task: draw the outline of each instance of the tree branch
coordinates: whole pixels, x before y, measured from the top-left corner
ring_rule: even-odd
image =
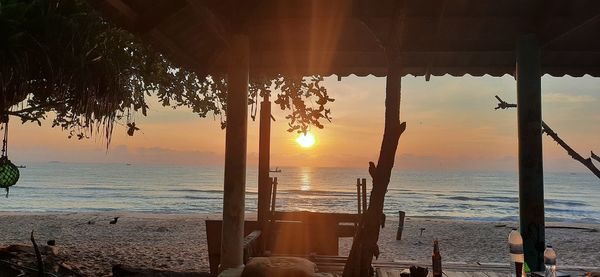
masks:
[[[549,136],[563,148],[567,151],[567,154],[584,165],[594,174],[600,179],[600,170],[592,163],[592,158],[600,162],[600,158],[591,151],[591,158],[584,158],[572,148],[565,142],[542,120],[542,132],[547,134]],[[494,109],[504,109],[517,107],[517,104],[512,104],[508,103],[500,98],[496,94],[495,98],[499,101],[498,106]]]
[[[47,109],[53,108],[57,108],[62,106],[65,105],[65,102],[47,102],[49,103],[45,103],[35,106],[33,106],[19,110],[15,111],[6,111],[7,114],[15,116],[20,116],[21,114],[28,113],[44,111]]]
[[[502,109],[515,108],[518,106],[515,104],[510,104],[500,98],[496,94],[495,98],[499,101],[498,106],[494,109]]]
[[[4,111],[4,115],[5,114],[18,117],[24,122],[30,121],[33,122],[37,122],[41,126],[41,119],[45,119],[44,113],[53,108],[57,108],[61,106],[65,105],[64,102],[56,102],[54,103],[46,103],[35,106],[33,106],[19,110],[15,111]]]
[[[578,161],[588,168],[593,173],[600,179],[600,171],[592,162],[591,158],[584,158],[578,153],[574,150],[557,135],[546,123],[542,121],[543,132],[549,136],[555,141],[564,149],[566,150],[569,156]]]
[[[596,155],[592,150],[591,152],[591,158],[595,159],[596,161],[600,162],[600,157]]]
[[[7,112],[8,115],[15,116],[21,118],[22,121],[25,122],[27,121],[36,122],[39,124],[41,124],[41,122],[40,118],[39,118],[32,116],[29,115],[12,112]]]
[[[43,260],[39,249],[34,237],[34,232],[32,229],[30,239],[33,245],[34,250],[35,252],[37,263],[38,272],[38,276],[43,277],[45,276],[45,272]]]

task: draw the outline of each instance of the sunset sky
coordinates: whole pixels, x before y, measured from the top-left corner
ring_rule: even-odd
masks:
[[[428,83],[421,77],[403,77],[402,90],[401,119],[407,122],[407,131],[401,136],[396,168],[458,170],[516,170],[517,142],[516,109],[495,111],[496,102],[494,94],[509,102],[516,102],[516,85],[514,79],[508,75],[504,77],[432,77]],[[43,122],[42,128],[34,124],[20,125],[16,119],[11,122],[10,155],[15,163],[56,161],[71,162],[97,162],[223,165],[225,131],[220,129],[219,121],[208,118],[199,118],[188,110],[165,108],[152,99],[149,117],[138,116],[136,122],[142,130],[132,137],[126,136],[126,130],[122,125],[116,128],[108,151],[105,141],[99,137],[81,141],[67,138],[68,133],[50,127],[50,121]],[[317,142],[312,148],[302,148],[295,142],[296,134],[286,132],[285,112],[274,105],[274,115],[277,121],[273,122],[271,166],[354,167],[368,167],[368,161],[377,160],[383,129],[385,78],[350,76],[339,81],[334,77],[327,78],[325,84],[331,96],[336,99],[331,105],[333,120],[320,130],[312,130]],[[543,101],[543,119],[568,143],[587,158],[591,149],[600,154],[600,79],[588,77],[576,78],[568,77],[556,78],[547,76],[542,79]],[[544,135],[544,167],[550,171],[583,171],[588,170],[567,156],[565,151]],[[258,138],[258,122],[249,121],[248,161],[251,166],[257,164]]]

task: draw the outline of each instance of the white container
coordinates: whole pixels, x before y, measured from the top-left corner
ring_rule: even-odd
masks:
[[[510,256],[510,269],[511,269],[510,273],[512,277],[518,277],[525,276],[523,264],[524,263],[523,240],[519,232],[514,228],[510,233],[508,237],[508,241]]]
[[[556,277],[556,267],[557,255],[554,249],[549,245],[547,245],[547,247],[544,252],[545,277]]]

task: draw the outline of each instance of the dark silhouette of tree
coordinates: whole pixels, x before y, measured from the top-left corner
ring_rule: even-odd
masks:
[[[552,130],[546,123],[542,121],[543,133],[545,133],[549,136],[563,148],[567,151],[567,154],[584,165],[595,175],[600,179],[600,171],[593,163],[591,158],[584,158],[559,137],[557,133]]]
[[[557,133],[552,130],[543,120],[542,122],[542,132],[547,134],[549,136],[566,151],[569,156],[578,161],[585,166],[595,175],[600,179],[600,170],[596,167],[592,161],[592,158],[600,162],[600,159],[591,151],[591,157],[586,159],[577,152],[570,146],[559,137]],[[508,103],[500,98],[496,94],[495,98],[499,101],[498,106],[494,109],[501,109],[516,108],[518,104],[512,104]]]
[[[383,211],[385,196],[390,180],[400,137],[406,129],[406,122],[401,122],[400,117],[401,89],[401,73],[396,69],[389,68],[386,83],[386,88],[384,132],[377,164],[373,162],[369,162],[369,173],[372,179],[373,184],[369,199],[368,208],[363,214],[358,226],[342,276],[347,277],[373,276],[372,263],[373,257],[378,258],[379,254],[379,248],[377,244],[379,236],[380,226],[382,226],[384,218]]]
[[[600,162],[600,157],[596,155],[592,150],[591,152],[591,158],[595,159],[596,161]]]
[[[105,20],[83,0],[0,0],[0,113],[20,117],[23,122],[35,122],[39,124],[51,114],[52,126],[68,130],[71,135],[81,139],[96,134],[103,134],[109,143],[115,122],[127,119],[128,132],[131,136],[139,128],[133,123],[136,114],[148,115],[147,97],[155,94],[164,106],[179,107],[188,107],[202,118],[211,115],[220,120],[225,128],[225,97],[227,90],[226,76],[199,76],[195,72],[171,63],[169,59],[128,32],[116,27]],[[250,103],[254,105],[258,96],[277,90],[276,103],[283,109],[292,110],[288,116],[290,131],[305,132],[311,125],[322,129],[321,119],[331,119],[326,104],[332,101],[324,87],[319,84],[324,79],[319,76],[304,78],[277,75],[251,80],[250,91]]]

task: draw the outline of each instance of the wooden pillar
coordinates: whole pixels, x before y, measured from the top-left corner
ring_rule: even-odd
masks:
[[[525,260],[532,271],[542,270],[543,262],[543,252],[545,248],[544,192],[543,187],[542,138],[541,85],[540,47],[535,35],[525,35],[519,38],[516,48],[517,107],[518,111],[518,152],[519,174],[519,215],[520,231],[523,238]]]
[[[261,227],[263,227],[267,219],[269,212],[269,205],[271,194],[271,180],[269,175],[270,165],[270,140],[271,118],[271,103],[269,99],[269,94],[263,96],[263,100],[261,104],[260,116],[259,145],[258,178],[258,205],[257,209],[258,217]]]
[[[249,68],[249,48],[247,36],[238,34],[232,37],[229,51],[228,84],[226,120],[227,118],[226,135],[225,162],[223,208],[222,240],[221,249],[221,270],[241,268],[243,264],[243,251],[245,196],[246,162],[247,140],[247,124]]]

